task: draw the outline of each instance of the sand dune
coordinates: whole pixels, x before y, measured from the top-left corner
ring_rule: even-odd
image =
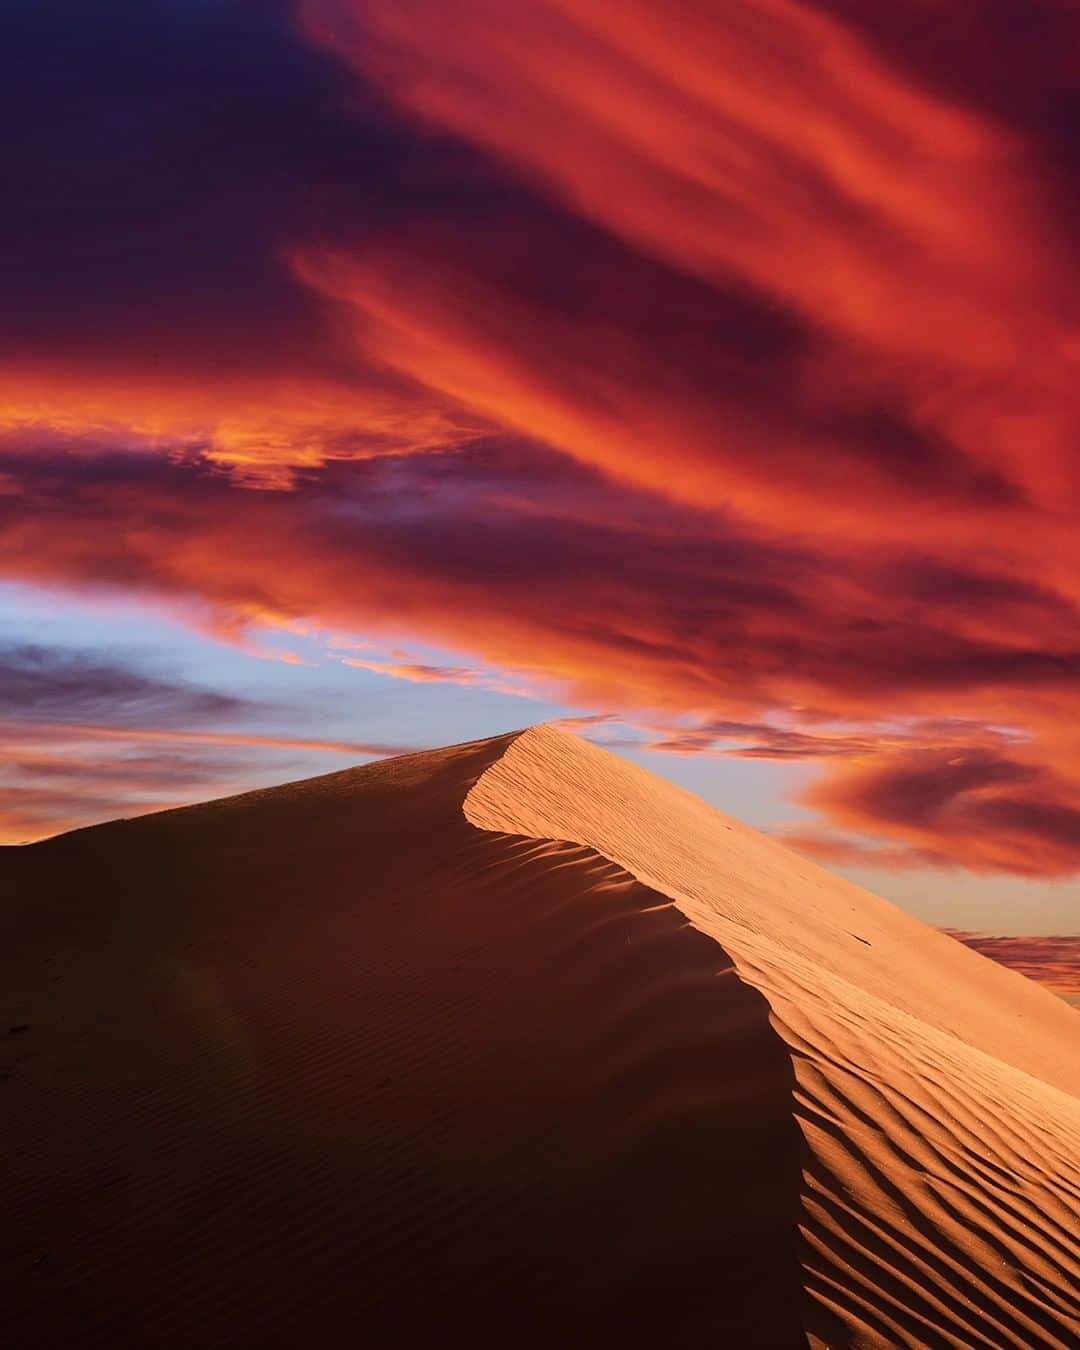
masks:
[[[1075,1013],[1051,995],[619,759],[549,727],[0,851],[2,1047],[3,1315],[11,1344],[218,1347],[453,1345],[1074,1346],[1078,1336],[1080,1112]]]

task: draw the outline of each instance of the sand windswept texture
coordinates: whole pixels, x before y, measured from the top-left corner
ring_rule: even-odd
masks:
[[[674,902],[699,931],[711,935],[732,958],[740,978],[765,994],[775,1029],[791,1052],[796,1080],[794,1111],[807,1145],[800,1219],[809,1341],[824,1346],[1076,1346],[1080,1341],[1080,1029],[1074,1012],[1049,993],[708,807],[692,796],[574,738],[540,727],[520,736],[470,793],[465,814],[480,827],[586,843]]]
[[[536,729],[0,851],[0,1093],[3,1313],[11,1345],[240,1347],[450,1345],[619,1346],[1074,1346],[1077,1336],[1080,1092],[1075,1013],[1051,995],[619,759],[553,728]]]

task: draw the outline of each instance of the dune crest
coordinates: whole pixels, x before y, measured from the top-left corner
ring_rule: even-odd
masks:
[[[0,851],[0,1064],[3,1119],[0,1194],[9,1223],[0,1252],[5,1318],[17,1346],[230,1346],[485,1344],[606,1346],[1067,1346],[1075,1343],[1080,1119],[1074,1013],[1046,993],[631,765],[551,727],[538,728]]]
[[[0,1191],[10,1237],[0,1252],[4,1318],[19,1347],[56,1345],[234,1347],[474,1345],[692,1345],[703,1335],[723,1345],[778,1347],[804,1344],[796,1220],[801,1141],[791,1116],[792,1070],[762,997],[734,974],[730,957],[659,895],[586,846],[474,829],[461,810],[467,791],[513,739],[508,736],[81,832],[0,854],[0,995],[8,1022],[27,1028],[7,1043]]]
[[[479,827],[587,843],[663,895],[732,956],[738,975],[765,995],[777,1030],[791,1051],[796,1080],[795,1113],[807,1144],[801,1225],[810,1343],[825,1346],[1071,1347],[1080,1336],[1080,1072],[1075,1014],[1046,991],[963,948],[960,944],[636,767],[550,726],[525,731],[482,776],[465,801],[466,816]]]

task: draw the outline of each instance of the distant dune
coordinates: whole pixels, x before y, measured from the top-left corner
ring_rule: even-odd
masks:
[[[5,1345],[204,1348],[445,1346],[896,1347],[1074,1347],[1080,1337],[1080,1069],[1076,1013],[1051,994],[648,774],[564,732],[544,727],[194,807],[97,827],[0,854],[0,1151]]]

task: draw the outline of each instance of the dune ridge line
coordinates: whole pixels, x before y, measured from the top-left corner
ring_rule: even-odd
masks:
[[[502,737],[79,832],[0,855],[0,910],[11,942],[0,946],[0,985],[12,1018],[27,1023],[8,1082],[0,1193],[16,1237],[0,1255],[6,1318],[20,1346],[258,1345],[443,1343],[608,1346],[696,1345],[701,1337],[765,1350],[806,1345],[797,1227],[802,1142],[790,1112],[793,1069],[761,995],[735,975],[730,957],[667,899],[588,846],[476,829],[463,815],[465,795],[514,738]]]
[[[587,844],[672,901],[695,927],[713,937],[731,957],[741,978],[761,991],[792,1058],[795,1081],[792,1108],[806,1143],[800,1223],[804,1277],[812,1301],[805,1328],[813,1346],[1070,1347],[1080,1338],[1080,1083],[1074,1013],[1051,995],[670,785],[556,728],[545,726],[522,732],[478,779],[465,801],[465,815],[476,826]]]
[[[0,850],[0,1029],[2,1107],[0,1289],[13,1344],[31,1350],[65,1344],[290,1350],[299,1343],[579,1345],[793,1347],[1072,1347],[1077,1341],[1080,1068],[1075,1061],[1075,1013],[1048,993],[618,757],[551,727],[540,727]]]

